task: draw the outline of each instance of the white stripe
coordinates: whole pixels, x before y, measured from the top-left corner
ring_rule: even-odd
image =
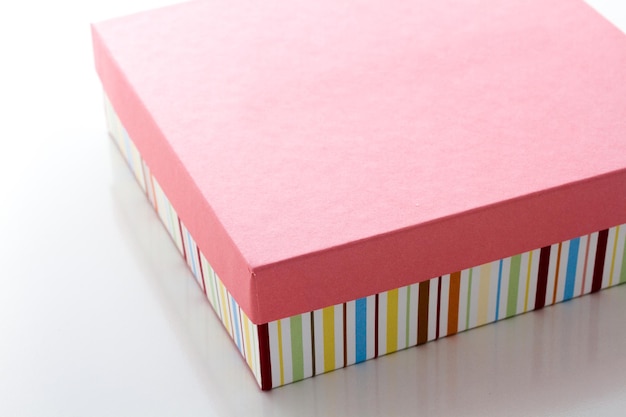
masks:
[[[418,292],[419,284],[414,284],[409,286],[410,290],[409,325],[409,335],[408,346],[415,346],[417,343],[417,322],[418,300]]]
[[[509,257],[502,260],[502,274],[500,291],[500,295],[498,317],[497,319],[501,319],[506,317],[507,313],[508,301],[508,292],[510,281],[511,274],[510,270],[511,264],[511,258]]]
[[[379,355],[383,355],[387,352],[386,348],[387,328],[387,292],[379,293],[378,326],[378,349]]]
[[[339,304],[334,306],[334,330],[335,364],[335,370],[344,366],[343,359],[343,304]]]
[[[440,279],[442,280],[441,285],[440,312],[439,334],[442,338],[447,335],[448,319],[449,297],[450,287],[450,275],[445,275]]]
[[[347,365],[355,364],[356,360],[356,350],[355,346],[356,342],[355,331],[356,333],[355,312],[355,301],[351,301],[346,304],[346,320],[347,332],[346,330]]]
[[[283,370],[284,382],[285,384],[289,383],[293,381],[292,354],[291,345],[290,319],[291,318],[281,319],[282,346],[283,366]]]
[[[520,255],[520,268],[518,294],[516,314],[522,313],[526,311],[524,307],[525,303],[525,296],[527,285],[528,261],[530,253],[526,252]]]
[[[369,359],[374,358],[375,352],[375,296],[368,296],[367,299],[367,310],[366,314],[367,318],[367,326],[366,345],[367,351],[366,358]]]
[[[606,289],[609,285],[609,282],[611,278],[611,262],[613,259],[613,251],[615,243],[616,232],[615,227],[609,229],[605,254],[602,283],[601,287]]]
[[[532,250],[532,257],[531,268],[530,281],[528,295],[528,302],[527,306],[529,311],[533,310],[535,306],[535,302],[537,293],[536,288],[537,290],[538,273],[540,254],[540,249]]]
[[[272,387],[280,386],[280,368],[278,342],[277,324],[274,320],[273,322],[268,323],[268,327],[270,350],[270,357],[272,380]]]
[[[580,238],[579,245],[578,260],[576,274],[576,282],[574,294],[575,297],[582,295],[584,290],[583,285],[583,279],[586,272],[584,268],[585,257],[587,244],[588,244],[589,236],[586,235]]]
[[[305,379],[313,375],[312,364],[311,336],[311,332],[310,313],[305,313],[301,315],[302,321],[302,335],[303,357],[303,375]]]
[[[153,192],[152,187],[147,184],[150,182],[151,174],[149,168],[146,163],[142,159],[142,167],[144,175],[144,181],[146,185],[145,190],[148,198],[150,202],[154,209],[154,196]]]
[[[471,274],[472,278],[471,283],[471,293],[469,302],[470,306],[469,317],[469,324],[468,328],[472,328],[476,326],[478,321],[477,319],[478,307],[480,276],[480,267],[471,268]]]
[[[430,341],[435,339],[436,335],[436,329],[437,307],[437,298],[438,278],[430,279],[429,286],[429,306],[428,329],[428,335],[427,340]]]
[[[324,372],[324,351],[323,328],[323,316],[321,308],[320,310],[315,310],[313,314],[314,316],[314,322],[315,344],[315,352],[316,374],[320,374]]]
[[[216,305],[216,310],[222,322],[224,323],[224,320],[221,308],[222,302],[223,302],[220,296],[219,287],[219,282],[221,282],[219,278],[212,268],[210,269],[211,283],[215,295]]]
[[[561,247],[561,255],[560,260],[558,281],[557,285],[556,294],[556,301],[557,303],[562,301],[564,297],[565,284],[567,279],[568,257],[570,246],[570,241],[564,241]]]
[[[460,332],[466,330],[467,312],[467,300],[469,288],[469,271],[470,270],[466,269],[461,272],[459,299],[458,330]]]
[[[398,311],[397,316],[398,316],[397,329],[397,350],[407,347],[406,332],[406,323],[407,303],[406,299],[407,295],[407,286],[398,289],[398,303],[397,307]]]
[[[585,282],[584,294],[587,294],[591,291],[593,278],[593,274],[595,262],[596,251],[597,249],[598,234],[599,233],[595,232],[590,235],[589,244],[589,253],[588,257],[586,273]]]
[[[495,319],[496,305],[498,301],[498,281],[500,265],[500,261],[498,260],[490,263],[490,275],[488,301],[487,323],[493,322]]]
[[[259,358],[258,350],[259,352],[258,331],[258,326],[250,322],[250,326],[252,331],[252,344],[251,348],[253,352],[254,363],[253,372],[258,383],[261,387],[261,376]],[[271,362],[270,365],[271,367]]]
[[[618,244],[616,252],[616,256],[614,261],[615,267],[614,266],[613,284],[615,285],[619,283],[620,278],[622,271],[623,257],[624,251],[624,247],[626,243],[626,224],[620,226]]]

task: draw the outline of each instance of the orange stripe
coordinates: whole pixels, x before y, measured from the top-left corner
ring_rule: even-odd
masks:
[[[458,330],[458,315],[459,307],[460,285],[461,274],[459,270],[459,272],[455,272],[450,275],[450,288],[449,293],[448,316],[447,334],[450,335],[456,334]]]

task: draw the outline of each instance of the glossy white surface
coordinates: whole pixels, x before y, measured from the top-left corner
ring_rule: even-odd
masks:
[[[185,266],[104,130],[100,88],[93,68],[88,22],[170,3],[157,0],[94,3],[63,0],[55,2],[8,4],[0,5],[0,296],[0,416],[219,415],[414,415],[416,410],[432,415],[622,415],[626,405],[626,286],[619,287],[308,380],[266,393],[260,391]],[[626,3],[616,0],[591,2],[626,29]]]

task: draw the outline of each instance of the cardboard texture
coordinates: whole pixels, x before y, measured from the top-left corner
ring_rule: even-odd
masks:
[[[93,32],[97,68],[108,95],[133,140],[221,277],[255,322],[265,322],[404,285],[604,228],[626,221],[626,157],[624,135],[626,120],[626,37],[581,1],[514,1],[496,5],[491,2],[395,2],[291,2],[193,2],[97,24]],[[482,245],[457,236],[477,236]]]
[[[183,255],[185,232],[199,259],[204,257],[254,332],[272,332],[266,325],[307,313],[332,307],[344,304],[519,255],[603,231],[626,221],[626,36],[581,1],[440,2],[416,1],[281,2],[226,1],[190,2],[93,25],[95,66],[125,135],[136,147],[135,166],[149,167],[149,175],[135,173],[148,194],[147,180],[152,178],[175,211]]]

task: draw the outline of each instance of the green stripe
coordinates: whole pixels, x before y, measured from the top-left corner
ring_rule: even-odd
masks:
[[[300,315],[290,317],[291,348],[292,350],[292,359],[293,381],[304,379],[303,345],[302,342],[302,316]]]
[[[509,275],[509,282],[507,302],[507,308],[506,317],[510,317],[516,314],[517,306],[518,295],[519,285],[519,277],[521,261],[521,255],[516,255],[511,258],[510,272]]]
[[[626,242],[624,242],[624,251],[622,255],[622,269],[619,275],[619,283],[626,282]]]
[[[469,268],[469,274],[468,293],[467,297],[466,318],[466,323],[465,330],[469,329],[470,311],[471,296],[472,280],[473,268]]]

